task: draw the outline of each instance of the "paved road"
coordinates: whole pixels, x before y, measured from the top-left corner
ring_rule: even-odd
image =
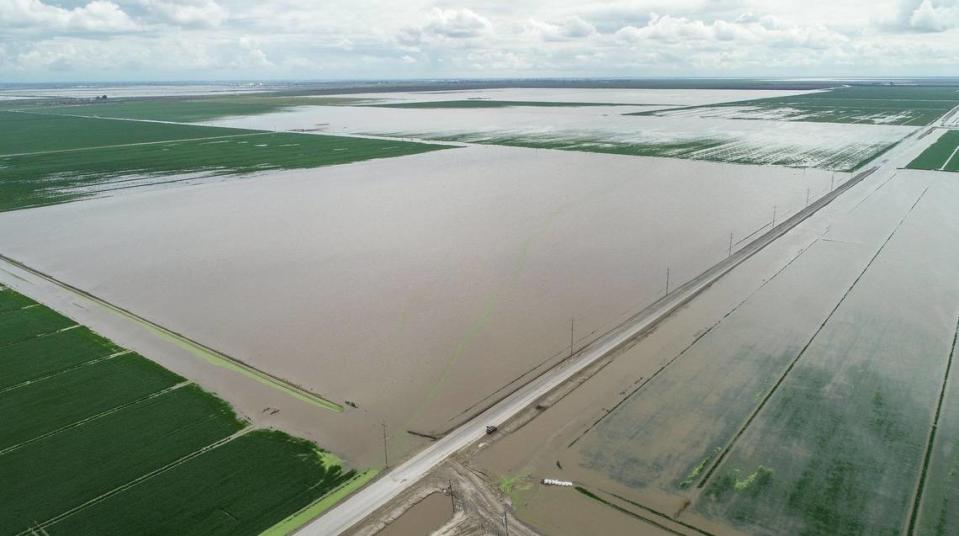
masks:
[[[894,149],[882,156],[869,168],[748,244],[728,258],[645,309],[582,350],[574,357],[553,368],[442,438],[306,526],[298,532],[297,536],[334,536],[342,533],[398,495],[451,455],[484,437],[486,425],[502,423],[531,405],[542,396],[597,360],[614,352],[624,344],[644,333],[676,309],[693,298],[718,279],[819,210],[845,191],[870,175],[875,180],[883,180],[895,173],[897,167],[905,165],[918,151],[918,147],[929,144],[919,142],[919,135],[923,129],[919,129]]]

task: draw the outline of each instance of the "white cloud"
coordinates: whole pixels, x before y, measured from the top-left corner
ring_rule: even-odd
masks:
[[[403,28],[398,32],[397,37],[398,42],[407,46],[415,46],[423,42],[477,38],[491,33],[493,25],[488,19],[467,8],[449,9],[433,8],[426,16],[423,24]]]
[[[953,1],[949,2],[926,0],[922,0],[920,4],[913,10],[909,17],[908,26],[912,29],[920,31],[939,32],[947,30],[959,26],[959,2]]]
[[[768,16],[757,17],[751,14],[745,14],[732,21],[717,20],[710,23],[703,21],[665,15],[651,14],[649,22],[643,27],[628,26],[616,31],[615,37],[624,42],[633,44],[648,41],[657,41],[667,43],[688,45],[700,42],[729,42],[737,45],[756,44],[780,47],[798,47],[822,49],[841,44],[849,40],[846,36],[822,26],[799,26],[786,24],[774,17]]]
[[[595,27],[578,16],[574,16],[558,23],[551,23],[530,19],[528,24],[530,30],[542,39],[546,41],[559,41],[583,38],[593,35],[597,32]]]
[[[227,11],[215,0],[140,0],[142,4],[148,12],[164,22],[180,26],[209,27],[220,26],[227,17]]]
[[[39,0],[0,0],[0,27],[12,29],[25,29],[52,32],[74,31],[91,32],[123,32],[137,29],[138,25],[115,3],[103,0],[94,0],[81,7],[70,9],[49,5]]]
[[[919,74],[948,75],[959,71],[959,0],[593,0],[263,0],[0,0],[0,80],[55,80],[70,76],[87,79],[312,78],[456,77],[465,76],[645,76],[668,75],[715,76],[819,76]]]

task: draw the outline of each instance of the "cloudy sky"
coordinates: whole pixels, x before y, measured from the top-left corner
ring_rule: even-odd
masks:
[[[959,75],[959,0],[449,0],[0,0],[0,82],[51,81],[249,79],[318,79],[555,76],[886,76]]]

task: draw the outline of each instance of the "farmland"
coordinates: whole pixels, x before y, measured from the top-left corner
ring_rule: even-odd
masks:
[[[255,116],[228,118],[209,122],[210,125],[243,128],[319,129],[325,132],[371,135],[436,142],[441,141],[640,156],[662,157],[743,164],[809,167],[840,171],[853,170],[893,146],[913,131],[912,127],[886,125],[808,123],[771,120],[741,121],[720,118],[637,116],[623,115],[632,110],[645,110],[651,106],[630,105],[525,107],[513,106],[493,108],[435,108],[432,101],[405,102],[397,98],[396,105],[340,107],[315,107]],[[610,94],[608,101],[627,100]]]
[[[205,177],[244,174],[280,169],[299,169],[420,153],[444,148],[443,146],[394,141],[288,133],[279,133],[199,126],[48,115],[0,112],[0,121],[16,128],[3,128],[0,140],[0,211],[65,202],[121,189],[174,182]]]
[[[616,104],[607,103],[589,102],[545,101],[512,101],[477,99],[467,100],[435,101],[409,102],[398,102],[367,105],[373,107],[396,108],[448,109],[467,108],[496,108],[519,107],[573,107],[596,106],[616,106]]]
[[[0,288],[4,309],[0,314],[0,370],[5,384],[0,389],[0,471],[5,485],[0,488],[0,534],[24,534],[39,529],[51,534],[259,534],[323,499],[364,482],[355,471],[344,469],[339,461],[308,442],[274,430],[254,429],[235,414],[228,404],[170,371],[116,345],[55,312],[7,288]]]
[[[911,169],[935,170],[950,171],[959,171],[959,130],[947,130],[929,147],[906,166]]]
[[[692,117],[738,119],[770,119],[792,121],[836,123],[852,123],[918,126],[929,124],[959,104],[959,95],[953,87],[842,87],[824,91],[798,95],[732,102],[714,105],[643,112],[636,112],[635,115],[651,115],[671,117]]]
[[[261,95],[244,95],[229,97],[177,98],[126,99],[90,104],[56,105],[42,105],[38,103],[31,106],[12,105],[8,108],[51,114],[69,115],[93,117],[182,122],[192,123],[230,116],[261,114],[291,109],[301,106],[322,105],[351,105],[375,102],[375,99],[342,97],[304,97]]]

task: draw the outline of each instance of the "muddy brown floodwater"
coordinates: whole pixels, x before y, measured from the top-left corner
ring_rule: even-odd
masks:
[[[452,518],[454,510],[449,496],[441,493],[433,493],[416,504],[399,517],[377,533],[377,536],[425,536],[440,528]]]
[[[569,353],[571,318],[579,347],[665,293],[667,270],[672,288],[728,255],[731,234],[734,245],[770,223],[774,210],[779,220],[830,189],[831,172],[489,146],[472,146],[426,154],[309,170],[266,173],[245,179],[126,194],[69,204],[0,214],[0,252],[191,338],[337,402],[355,402],[342,415],[320,410],[299,428],[358,467],[383,464],[382,430],[386,424],[391,463],[423,444],[404,431],[442,432]]]

